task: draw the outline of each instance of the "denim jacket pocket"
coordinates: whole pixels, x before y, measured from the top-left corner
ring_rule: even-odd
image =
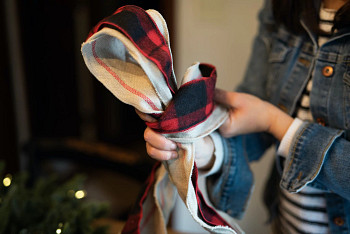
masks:
[[[273,47],[272,47],[269,58],[269,63],[280,63],[284,62],[287,55],[290,50],[289,48],[281,43],[280,42],[277,46]]]
[[[285,62],[287,57],[291,49],[288,47],[282,42],[278,42],[272,44],[274,45],[271,49],[268,60],[269,66],[269,71],[267,75],[267,82],[266,84],[267,96],[271,98],[271,94],[273,94],[277,87],[278,81],[282,76],[284,72],[283,68],[287,67]]]

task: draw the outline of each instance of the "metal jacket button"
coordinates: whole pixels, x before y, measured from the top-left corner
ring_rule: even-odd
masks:
[[[344,219],[340,217],[335,217],[337,218],[334,218],[333,222],[334,220],[334,222],[337,226],[341,226],[344,225]]]
[[[329,66],[325,66],[324,68],[323,66],[322,73],[325,77],[329,77],[333,75],[333,67]]]
[[[322,118],[317,118],[316,121],[317,123],[323,126],[325,126],[325,120]]]

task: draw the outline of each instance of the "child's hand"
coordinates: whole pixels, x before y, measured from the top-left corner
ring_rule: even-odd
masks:
[[[177,148],[181,148],[181,144],[172,141],[165,138],[165,137],[149,128],[146,128],[144,134],[144,138],[146,142],[146,147],[148,155],[153,158],[160,161],[178,158]],[[208,136],[198,140],[194,142],[195,150],[195,161],[198,169],[210,169],[214,162],[214,155],[213,157],[214,149],[214,144],[210,137]]]
[[[251,95],[243,93],[233,92],[229,92],[217,89],[215,92],[215,101],[229,108],[229,117],[219,129],[221,133],[224,137],[229,137],[256,132],[268,132],[275,136],[276,139],[281,140],[288,129],[293,120],[290,116],[271,104]]]
[[[162,135],[158,133],[147,127],[144,133],[144,138],[146,142],[146,147],[148,155],[152,158],[161,161],[172,159],[178,158],[178,148],[181,148],[181,144],[177,143],[173,141],[169,140]],[[198,169],[210,169],[213,163],[214,159],[213,155],[214,149],[214,143],[208,135],[207,137],[200,139],[195,142],[195,159]],[[136,113],[145,121],[152,122],[157,121],[154,118],[137,110],[136,109]]]
[[[176,143],[172,141],[167,139],[162,135],[158,133],[157,133],[148,127],[147,127],[144,133],[144,138],[146,142],[146,147],[148,155],[153,158],[160,161],[168,160],[177,158],[178,157],[177,148],[178,147]]]

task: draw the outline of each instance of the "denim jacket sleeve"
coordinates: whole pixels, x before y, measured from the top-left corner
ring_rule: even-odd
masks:
[[[216,208],[225,212],[235,218],[241,218],[244,212],[250,197],[251,192],[253,188],[253,175],[248,163],[260,157],[263,153],[271,144],[271,137],[266,134],[250,134],[248,135],[239,136],[231,138],[222,138],[224,159],[221,169],[217,173],[207,177],[207,186],[209,198]]]
[[[209,198],[215,207],[225,212],[231,216],[237,218],[241,218],[243,214],[251,193],[253,186],[253,176],[249,166],[250,161],[258,160],[266,150],[275,140],[271,135],[264,133],[255,133],[253,134],[239,136],[227,139],[222,138],[224,153],[224,161],[221,170],[215,174],[207,177],[207,185]],[[258,34],[254,41],[253,48],[247,70],[243,81],[236,91],[252,94],[266,100],[267,98],[265,93],[267,61],[270,45],[271,35],[270,31],[274,29],[274,22],[272,18],[271,3],[267,0],[263,8],[260,12],[259,17],[260,25]]]
[[[248,164],[247,158],[243,156],[242,137],[234,137],[236,138],[222,139],[224,151],[224,161],[220,171],[212,176],[207,177],[207,185],[209,198],[216,208],[225,212],[231,216],[237,218],[241,218],[246,205],[249,199],[253,184],[253,176]]]
[[[350,142],[344,138],[345,132],[341,130],[323,126],[318,124],[305,122],[298,130],[294,139],[285,164],[281,182],[281,186],[291,192],[297,192],[308,184],[326,191],[333,192],[349,200],[350,200],[350,185],[349,187],[350,175],[349,171],[350,165],[350,158],[348,157],[350,150]]]

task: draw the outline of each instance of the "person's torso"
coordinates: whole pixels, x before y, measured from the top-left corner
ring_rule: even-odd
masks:
[[[296,114],[296,109],[311,76],[312,87],[309,97],[311,114],[314,121],[322,125],[340,129],[348,130],[347,139],[350,140],[350,32],[336,35],[320,47],[316,44],[317,39],[312,34],[301,36],[295,36],[280,28],[273,36],[269,58],[269,64],[268,75],[266,86],[267,97],[269,101],[291,115]],[[337,202],[337,206],[341,206],[343,210],[343,217],[333,217],[333,207],[327,211],[328,215],[329,225],[332,232],[343,233],[348,233],[346,220],[350,218],[350,202],[333,194],[326,197],[327,205]],[[342,204],[338,204],[339,200]]]
[[[309,36],[294,36],[281,28],[273,36],[269,58],[269,63],[268,76],[266,84],[266,90],[269,101],[288,113],[293,114],[295,110],[297,103],[310,77],[313,77],[312,84],[312,90],[310,94],[310,106],[313,119],[320,124],[340,129],[350,130],[350,32],[332,38],[319,48],[312,40]]]

